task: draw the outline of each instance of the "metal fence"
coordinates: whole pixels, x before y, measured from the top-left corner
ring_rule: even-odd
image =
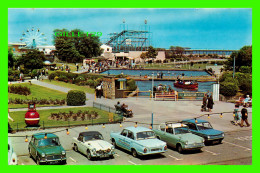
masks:
[[[115,107],[106,106],[106,105],[95,102],[93,102],[93,107],[95,108],[99,108],[97,109],[103,110],[109,112],[116,113],[116,111]]]

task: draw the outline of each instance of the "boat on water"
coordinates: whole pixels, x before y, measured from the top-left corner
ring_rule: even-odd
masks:
[[[182,88],[187,89],[198,89],[198,83],[193,81],[183,81],[179,80],[175,82],[174,83],[174,87]]]

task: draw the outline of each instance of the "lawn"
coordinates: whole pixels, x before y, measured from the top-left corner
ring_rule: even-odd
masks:
[[[43,80],[43,82],[49,83],[55,85],[57,85],[63,87],[72,89],[76,90],[80,90],[85,92],[87,93],[94,94],[95,90],[94,89],[87,86],[79,86],[74,84],[62,82],[63,81],[58,81],[52,80],[50,83],[50,81],[46,79],[47,80]]]
[[[37,100],[44,99],[57,99],[61,100],[62,99],[66,99],[67,93],[62,92],[55,90],[54,90],[37,85],[32,84],[31,86],[29,83],[24,83],[22,84],[11,84],[14,85],[20,85],[25,86],[30,88],[31,92],[31,94],[27,96],[23,95],[16,94],[10,93],[8,93],[8,99],[13,99],[17,98],[21,99],[26,100],[36,99],[37,97]],[[27,107],[27,105],[25,104],[9,104],[8,107],[11,108],[20,108]],[[54,105],[47,105],[50,106],[56,106]],[[48,106],[46,105],[40,105],[42,106]],[[39,105],[37,106],[38,108],[39,106]],[[57,106],[59,106],[58,104]]]
[[[40,125],[42,128],[44,123],[44,127],[55,127],[62,126],[86,124],[91,124],[100,123],[100,124],[109,122],[109,112],[101,110],[96,108],[90,107],[82,107],[78,108],[72,108],[58,109],[40,110],[36,111],[40,114]],[[98,114],[98,118],[92,120],[88,120],[80,121],[82,120],[75,121],[71,120],[70,122],[66,121],[60,120],[62,121],[52,120],[50,119],[51,113],[65,112],[68,113],[71,111],[76,112],[80,110],[83,111],[89,110],[87,111],[96,111]],[[11,126],[14,130],[21,129],[25,128],[26,126],[24,119],[26,111],[18,111],[16,112],[10,112],[10,116],[14,119],[14,122],[9,122]],[[118,121],[122,120],[121,117],[116,114],[112,114],[114,115],[114,121]]]

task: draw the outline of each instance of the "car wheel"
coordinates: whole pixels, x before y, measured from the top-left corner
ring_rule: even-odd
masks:
[[[112,160],[114,157],[114,155],[113,154],[109,156]]]
[[[36,161],[37,165],[41,165],[40,159],[41,158],[37,156],[36,159]]]
[[[138,157],[138,154],[135,149],[132,149],[132,156],[136,158]]]
[[[66,162],[68,161],[65,160],[61,161],[62,166],[63,165],[66,165],[68,163]]]
[[[116,149],[117,147],[117,145],[114,139],[112,139],[112,144]]]
[[[75,143],[73,148],[75,152],[78,152],[78,147]]]
[[[219,142],[219,144],[221,144],[223,139],[220,139]]]
[[[176,146],[178,152],[181,153],[183,152],[182,146],[179,144],[177,144],[177,148]]]
[[[90,150],[87,150],[87,156],[88,160],[92,160],[92,158]]]

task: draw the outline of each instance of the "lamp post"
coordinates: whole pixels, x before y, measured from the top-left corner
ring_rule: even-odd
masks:
[[[151,125],[153,130],[153,112],[154,104],[153,106],[154,99],[153,101],[154,97],[153,99],[153,94],[154,80],[154,71],[152,74],[152,108],[151,121]]]
[[[153,93],[154,81],[154,72],[152,72],[152,100],[153,98]]]

